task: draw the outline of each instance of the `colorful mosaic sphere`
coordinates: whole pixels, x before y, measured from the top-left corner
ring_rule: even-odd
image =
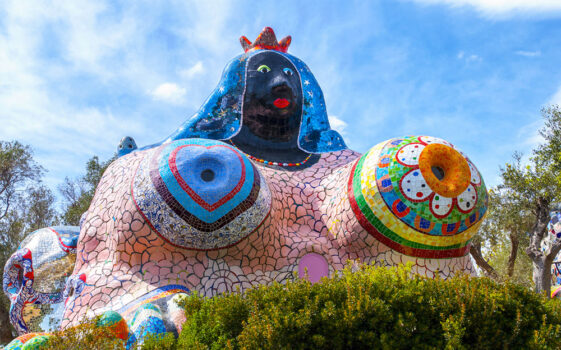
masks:
[[[103,328],[107,328],[115,337],[123,340],[127,340],[129,332],[128,326],[126,322],[120,314],[114,311],[105,311],[100,317],[97,322],[97,326]]]
[[[137,309],[133,318],[130,322],[130,331],[127,343],[127,349],[132,349],[134,344],[141,345],[147,337],[151,337],[160,336],[166,333],[166,328],[161,310],[158,306],[151,303],[146,303]]]
[[[2,349],[7,350],[35,350],[42,349],[46,348],[46,344],[48,340],[49,336],[47,333],[38,332],[40,333],[31,332],[33,333],[27,333],[20,336],[13,340],[7,345]]]
[[[29,340],[29,341],[22,345],[21,350],[34,350],[47,349],[47,344],[49,339],[49,335],[37,335]]]
[[[203,139],[181,139],[158,147],[148,152],[139,167],[133,181],[133,197],[138,208],[155,230],[166,240],[172,244],[186,248],[205,250],[223,248],[235,244],[259,227],[270,211],[271,197],[267,184],[257,169],[249,159],[235,147],[219,141]]]
[[[441,139],[427,136],[408,136],[403,138],[394,138],[379,144],[363,155],[355,165],[350,175],[348,191],[353,210],[362,226],[377,239],[391,248],[405,255],[428,258],[446,258],[463,256],[468,253],[470,240],[477,231],[487,210],[488,195],[480,174],[468,157],[449,143]]]

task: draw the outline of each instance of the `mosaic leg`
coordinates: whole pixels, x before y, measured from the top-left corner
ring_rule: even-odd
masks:
[[[147,337],[152,337],[165,334],[166,330],[161,310],[158,306],[149,303],[141,306],[136,312],[129,325],[130,332],[126,347],[128,350],[143,343]]]
[[[177,304],[178,300],[187,296],[187,293],[177,293],[168,302],[168,317],[169,321],[174,325],[178,334],[181,333],[184,322],[185,324],[186,318],[185,311]]]
[[[35,350],[44,348],[44,345],[48,339],[49,335],[45,333],[28,333],[18,337],[9,343],[3,350]]]

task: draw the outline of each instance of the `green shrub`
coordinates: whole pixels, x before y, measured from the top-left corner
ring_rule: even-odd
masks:
[[[143,350],[171,350],[176,349],[176,339],[173,333],[169,333],[154,335],[150,335],[144,339],[141,348]],[[135,350],[138,346],[134,345],[130,347]]]
[[[45,347],[40,349],[58,350],[79,349],[95,350],[120,349],[124,349],[124,344],[123,340],[116,338],[114,334],[107,327],[99,327],[97,324],[101,316],[85,320],[78,326],[55,332],[49,337]]]
[[[429,279],[413,275],[407,267],[381,268],[366,266],[354,273],[348,268],[335,277],[313,285],[303,279],[283,285],[262,286],[241,294],[232,293],[206,299],[194,293],[180,302],[187,312],[187,320],[177,342],[178,349],[414,349],[550,349],[561,348],[561,306],[557,300],[548,300],[520,286],[508,283],[498,284],[487,278],[456,277],[449,280]]]
[[[142,349],[463,349],[561,349],[561,301],[547,299],[521,286],[508,283],[499,284],[489,279],[460,276],[447,280],[425,278],[411,274],[409,267],[380,268],[365,266],[354,272],[347,268],[334,277],[313,285],[305,280],[255,288],[243,294],[231,293],[208,299],[195,293],[182,299],[179,304],[186,310],[187,320],[178,339],[169,334],[143,340]],[[50,345],[57,349],[113,349],[122,347],[123,343],[95,325],[95,320],[48,338]]]

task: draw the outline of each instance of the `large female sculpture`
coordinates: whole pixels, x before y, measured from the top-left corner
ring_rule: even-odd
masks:
[[[487,194],[479,172],[466,156],[450,144],[438,138],[409,136],[382,142],[363,155],[348,149],[340,135],[329,126],[322,92],[307,65],[287,52],[289,36],[278,43],[271,28],[266,28],[253,44],[242,36],[245,53],[229,62],[218,86],[194,117],[161,143],[138,149],[131,139],[124,140],[117,160],[106,170],[80,229],[76,250],[76,262],[64,294],[66,298],[60,326],[65,327],[77,324],[83,316],[114,309],[129,321],[132,337],[141,338],[138,311],[162,321],[159,329],[178,330],[180,315],[170,301],[178,294],[196,290],[208,296],[238,288],[243,291],[255,285],[290,280],[298,273],[314,281],[341,268],[350,261],[382,265],[391,265],[412,262],[415,272],[431,277],[437,273],[445,278],[459,271],[474,272],[468,254],[470,241],[485,214]],[[12,279],[11,295],[16,295],[17,269],[12,263],[9,273]],[[20,313],[13,316],[25,325]]]

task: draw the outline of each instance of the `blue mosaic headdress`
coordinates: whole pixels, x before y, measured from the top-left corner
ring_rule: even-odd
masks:
[[[225,68],[218,86],[195,115],[187,121],[168,138],[165,142],[186,138],[200,138],[220,140],[228,140],[238,133],[243,122],[243,105],[246,82],[246,71],[249,58],[266,49],[272,49],[292,62],[300,75],[303,96],[302,107],[302,120],[299,133],[298,145],[301,150],[310,153],[319,153],[343,150],[347,148],[341,135],[330,127],[326,110],[323,94],[315,78],[304,62],[286,52],[290,39],[286,38],[276,45],[270,45],[263,37],[270,39],[271,34],[276,44],[276,39],[271,29],[266,27],[253,45],[244,37],[240,38],[246,52],[234,58]]]

